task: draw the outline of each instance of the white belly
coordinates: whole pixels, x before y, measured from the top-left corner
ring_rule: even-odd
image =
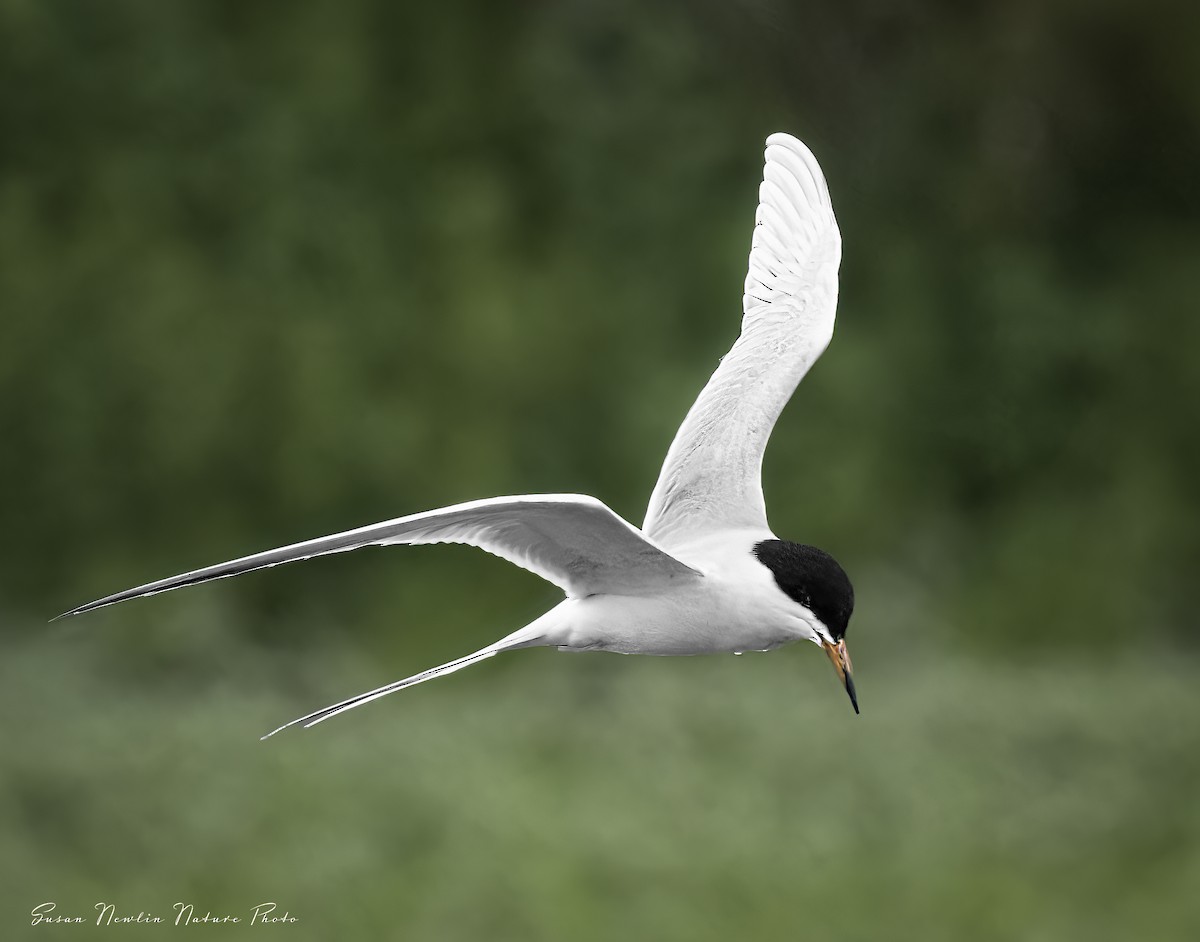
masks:
[[[676,587],[654,597],[600,595],[563,601],[551,614],[555,628],[546,641],[564,650],[585,651],[592,650],[654,655],[690,655],[768,650],[811,636],[811,629],[795,615],[795,608],[774,583],[769,571],[740,545],[728,546],[728,552],[704,559],[683,559],[707,574],[704,579]]]

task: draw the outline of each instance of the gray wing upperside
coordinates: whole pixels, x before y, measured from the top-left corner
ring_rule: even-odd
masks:
[[[67,617],[136,598],[309,558],[376,545],[417,544],[454,542],[476,546],[530,571],[560,587],[571,598],[598,593],[637,595],[652,592],[673,580],[699,578],[699,573],[667,553],[597,499],[582,495],[526,495],[474,501],[391,520],[238,558],[128,589],[77,607],[56,617]]]

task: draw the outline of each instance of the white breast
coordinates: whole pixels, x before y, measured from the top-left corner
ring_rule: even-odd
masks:
[[[563,650],[581,651],[598,650],[629,654],[684,655],[769,650],[791,642],[814,637],[801,608],[778,589],[769,570],[753,556],[753,546],[761,540],[774,538],[769,532],[754,530],[713,534],[675,549],[676,557],[703,573],[705,578],[647,597],[600,595],[563,601],[554,612],[557,629],[553,642]]]

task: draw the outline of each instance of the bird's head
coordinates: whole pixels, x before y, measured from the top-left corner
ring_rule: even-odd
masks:
[[[852,674],[852,664],[846,648],[845,635],[854,605],[853,587],[846,573],[833,557],[816,547],[779,540],[767,540],[755,544],[754,556],[770,570],[778,587],[800,610],[800,615],[810,631],[812,640],[824,648],[849,696],[855,711],[859,712]]]

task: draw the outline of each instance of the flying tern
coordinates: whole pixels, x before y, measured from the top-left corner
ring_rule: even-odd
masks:
[[[669,449],[640,530],[593,497],[574,494],[521,495],[471,501],[262,552],[135,587],[77,607],[63,615],[75,615],[123,601],[307,558],[381,544],[469,543],[533,572],[562,589],[565,599],[526,626],[473,653],[297,718],[263,737],[297,724],[307,727],[401,689],[454,672],[505,651],[538,646],[649,655],[691,655],[771,650],[802,639],[824,648],[857,713],[858,705],[845,636],[854,601],[852,584],[841,566],[821,549],[779,539],[768,526],[761,483],[762,457],[772,428],[798,384],[830,342],[834,327],[841,245],[827,185],[815,156],[790,134],[768,136],[744,294],[741,333],[686,416]]]

